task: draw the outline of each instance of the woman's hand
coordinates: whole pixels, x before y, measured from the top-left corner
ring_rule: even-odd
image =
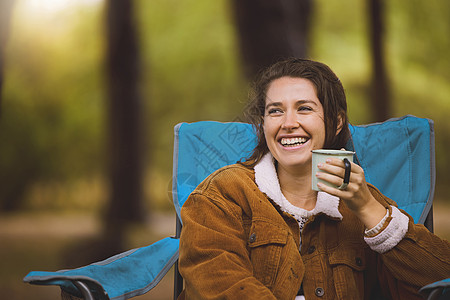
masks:
[[[341,190],[324,184],[319,182],[318,187],[323,191],[329,194],[339,197],[358,217],[365,225],[369,229],[374,227],[379,223],[386,213],[386,208],[375,199],[370,192],[366,182],[363,169],[358,165],[354,163],[351,163],[351,170],[349,184],[345,189]],[[334,185],[338,186],[342,185],[345,172],[345,165],[342,159],[334,158],[329,158],[325,163],[317,165],[319,169],[325,172],[319,172],[313,175]]]

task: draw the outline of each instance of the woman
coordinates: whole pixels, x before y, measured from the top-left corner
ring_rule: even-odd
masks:
[[[311,151],[315,149],[342,149],[349,137],[347,111],[344,89],[335,74],[324,64],[304,59],[290,59],[275,64],[264,71],[256,82],[248,110],[258,134],[258,144],[250,158],[245,162],[225,167],[215,172],[196,188],[184,205],[182,211],[183,230],[181,235],[179,268],[186,285],[180,299],[295,299],[370,299],[379,294],[392,299],[421,299],[418,290],[421,286],[450,276],[450,244],[433,235],[421,225],[414,225],[412,218],[397,208],[395,203],[365,181],[363,170],[356,164],[351,164],[350,182],[344,190],[319,184],[320,192],[311,190],[311,180],[314,176],[339,186],[344,178],[344,163],[338,159],[330,159],[324,164],[319,165],[320,172],[312,174]]]

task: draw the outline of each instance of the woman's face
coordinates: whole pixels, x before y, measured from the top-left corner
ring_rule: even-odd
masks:
[[[303,78],[282,77],[273,81],[269,86],[265,102],[265,110],[263,127],[266,141],[270,151],[280,166],[285,168],[310,166],[312,154],[311,150],[323,148],[325,140],[325,133],[324,114],[323,107],[318,98],[316,92],[315,87],[311,81]]]

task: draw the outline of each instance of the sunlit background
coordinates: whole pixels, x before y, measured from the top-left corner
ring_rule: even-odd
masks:
[[[0,190],[0,253],[2,258],[0,273],[0,294],[9,299],[46,299],[58,293],[53,289],[32,287],[19,282],[29,269],[52,270],[65,267],[62,253],[79,240],[94,236],[101,228],[100,216],[108,200],[107,165],[107,110],[105,54],[106,50],[105,3],[101,0],[16,0],[13,7],[6,46],[0,122]],[[172,166],[173,128],[177,123],[204,120],[233,121],[242,119],[241,112],[247,97],[248,83],[243,73],[232,9],[227,0],[134,0],[141,59],[141,88],[144,111],[144,200],[149,223],[130,234],[130,246],[147,244],[174,231],[173,214],[170,193]],[[437,186],[436,232],[448,238],[449,191],[450,100],[450,2],[443,0],[386,0],[386,58],[391,86],[393,103],[391,118],[409,114],[434,119],[436,132]],[[347,90],[350,120],[353,124],[363,124],[371,121],[368,91],[371,67],[368,33],[366,0],[314,0],[309,57],[326,63],[338,74]],[[165,293],[153,294],[153,299],[168,299]]]

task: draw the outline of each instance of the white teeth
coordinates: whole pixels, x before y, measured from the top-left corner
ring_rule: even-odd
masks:
[[[285,146],[290,146],[294,145],[301,144],[305,143],[307,141],[306,138],[282,138],[281,140],[281,144]]]

